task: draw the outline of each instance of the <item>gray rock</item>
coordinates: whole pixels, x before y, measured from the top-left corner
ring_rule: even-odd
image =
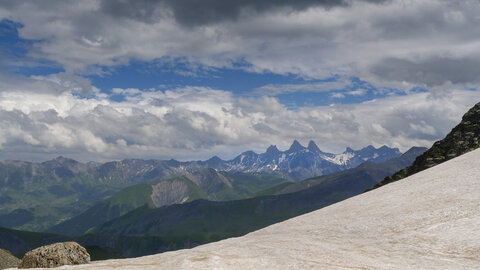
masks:
[[[21,260],[12,255],[8,250],[0,249],[0,269],[12,268],[16,268],[19,264]]]
[[[27,252],[23,258],[18,268],[51,268],[60,266],[64,265],[68,265],[85,264],[90,262],[90,256],[84,247],[75,242],[65,242],[61,243],[56,243],[51,245],[45,246],[40,247],[31,251]]]

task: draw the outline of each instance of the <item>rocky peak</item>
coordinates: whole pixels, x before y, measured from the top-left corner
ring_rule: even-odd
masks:
[[[318,153],[322,152],[313,140],[310,140],[308,144],[307,149],[312,152]]]
[[[221,165],[224,161],[222,159],[217,156],[213,156],[213,157],[207,160],[206,163],[209,167],[217,167]]]
[[[268,147],[266,151],[266,154],[275,154],[280,153],[280,152],[276,146],[277,145],[272,145]]]
[[[302,150],[307,149],[305,147],[300,144],[297,140],[294,140],[294,141],[290,147],[288,151],[289,152],[298,152]]]
[[[372,152],[376,150],[376,148],[371,145],[369,145],[365,147],[358,151],[363,152]]]
[[[351,153],[355,152],[352,148],[348,147],[346,147],[345,153]]]

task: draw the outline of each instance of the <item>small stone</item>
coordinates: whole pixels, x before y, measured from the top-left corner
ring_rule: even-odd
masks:
[[[90,256],[84,247],[75,242],[65,242],[63,243],[56,243],[51,245],[43,246],[33,250],[26,253],[21,262],[18,268],[51,268],[58,267],[64,265],[69,265],[86,264],[90,262]]]

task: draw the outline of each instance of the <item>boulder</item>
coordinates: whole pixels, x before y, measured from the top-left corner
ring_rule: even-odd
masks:
[[[18,268],[51,268],[60,266],[65,265],[70,265],[85,264],[90,262],[90,256],[84,247],[75,242],[62,242],[40,247],[31,251],[27,252],[23,258]]]
[[[19,264],[21,260],[11,254],[8,250],[0,249],[0,269],[12,268],[16,268]]]

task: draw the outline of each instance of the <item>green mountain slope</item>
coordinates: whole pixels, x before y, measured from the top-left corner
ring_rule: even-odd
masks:
[[[448,160],[480,147],[480,103],[478,103],[473,107],[462,117],[462,121],[443,139],[434,143],[432,147],[423,154],[418,157],[412,165],[401,170],[392,175],[387,177],[372,188],[373,189],[380,187],[389,183],[397,181],[416,173],[444,162]]]
[[[49,161],[38,163],[11,160],[0,162],[0,226],[35,231],[42,231],[80,214],[89,208],[123,188],[137,184],[157,182],[183,175],[207,168],[215,164],[216,160],[183,162],[172,160],[151,160],[129,159],[104,163],[82,163],[63,157],[59,157]],[[229,199],[238,197],[238,193],[226,187],[223,191],[218,191],[213,199]],[[197,194],[191,198],[203,198],[203,194]]]
[[[92,227],[92,221],[94,225],[97,222],[101,223],[122,215],[138,207],[145,205],[154,206],[150,196],[152,192],[152,186],[148,184],[140,184],[134,186],[128,187],[120,191],[109,198],[95,205],[79,215],[73,218],[59,224],[48,230],[49,232],[62,233],[67,230],[72,232],[75,235],[80,235],[88,231]]]
[[[141,206],[146,205],[151,208],[156,208],[168,205],[185,203],[199,199],[216,200],[228,200],[244,198],[252,193],[285,181],[285,179],[273,174],[267,173],[255,174],[218,172],[213,169],[204,169],[186,175],[155,183],[149,184],[142,184],[136,185],[126,188],[88,209],[84,212],[47,230],[49,232],[59,233],[69,235],[81,235],[88,232],[92,228],[125,214]]]
[[[9,161],[0,163],[0,226],[20,228],[32,230],[41,230],[52,225],[60,220],[75,216],[98,201],[116,192],[123,186],[120,181],[114,180],[107,183],[102,183],[92,175],[92,167],[62,157],[41,164],[16,161]]]
[[[297,192],[273,196],[257,197],[249,199],[223,202],[200,200],[180,205],[165,206],[157,209],[153,209],[146,206],[135,210],[95,228],[92,232],[99,234],[110,235],[148,236],[163,237],[177,237],[198,244],[229,237],[242,235],[249,232],[292,217],[326,206],[363,192],[366,188],[371,187],[386,176],[413,162],[416,156],[421,153],[423,149],[413,149],[401,157],[379,164],[367,162],[353,169],[326,177],[308,180],[318,182],[314,186]]]

